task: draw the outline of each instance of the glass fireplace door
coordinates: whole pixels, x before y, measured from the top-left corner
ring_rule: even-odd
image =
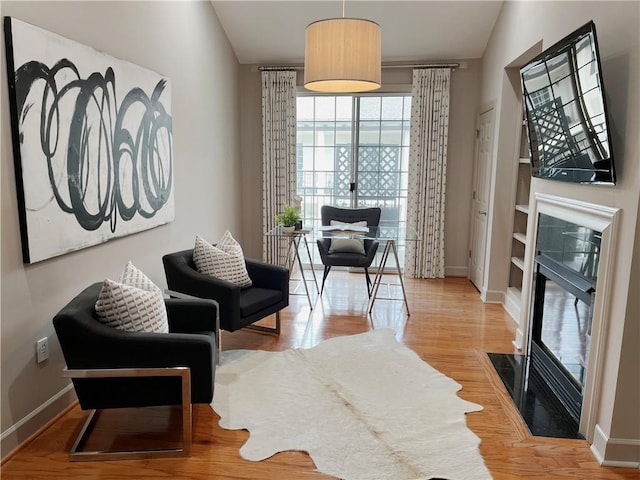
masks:
[[[591,310],[592,302],[582,301],[555,281],[548,277],[540,278],[544,283],[543,303],[544,307],[541,313],[540,329],[536,336],[539,344],[565,372],[581,392],[585,378],[589,347],[592,314]]]
[[[534,289],[532,320],[531,364],[536,373],[563,403],[575,419],[579,421],[584,382],[586,377],[591,329],[592,308],[596,286],[601,233],[564,220],[541,214],[538,223],[538,238],[536,247]]]

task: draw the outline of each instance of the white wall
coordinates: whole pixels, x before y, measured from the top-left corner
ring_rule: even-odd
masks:
[[[446,194],[445,229],[445,269],[447,275],[467,276],[469,221],[475,140],[476,113],[478,104],[480,69],[479,61],[460,62],[463,67],[452,72]],[[262,255],[262,166],[261,93],[260,74],[255,67],[241,66],[241,119],[243,184],[244,188],[243,211],[243,228],[245,232],[245,252],[259,259]],[[383,69],[381,92],[411,91],[412,69]],[[298,71],[298,86],[302,84],[303,71]]]
[[[631,270],[631,260],[638,247],[637,229],[640,193],[640,113],[639,36],[640,2],[587,1],[583,2],[505,2],[491,37],[483,63],[481,104],[496,101],[497,125],[517,124],[518,118],[509,100],[511,86],[505,77],[505,68],[541,41],[543,50],[590,20],[595,21],[611,123],[613,147],[619,183],[615,187],[579,185],[532,178],[531,190],[608,206],[621,209],[616,258],[612,268],[614,276],[611,288],[611,307],[608,313],[609,327],[606,333],[606,349],[597,418],[597,425],[602,433],[594,446],[607,462],[640,462],[640,410],[638,406],[638,310],[638,269]],[[496,134],[498,148],[494,154],[494,206],[488,284],[490,290],[507,291],[505,270],[508,265],[511,226],[499,209],[511,204],[512,186],[501,188],[504,184],[500,176],[512,171],[514,159],[512,132],[498,128]]]
[[[69,383],[60,376],[64,363],[51,322],[52,316],[84,287],[106,277],[117,278],[129,259],[162,287],[166,286],[161,260],[163,254],[192,246],[196,233],[215,241],[228,227],[239,239],[243,236],[239,219],[241,196],[240,169],[238,63],[209,2],[3,2],[1,13],[27,22],[167,76],[171,79],[174,146],[176,219],[173,223],[31,265],[22,264],[9,116],[3,35],[0,89],[1,129],[1,328],[1,423],[3,456],[73,400],[73,391],[64,390]],[[50,359],[37,366],[35,359],[35,341],[44,336],[49,336]],[[44,404],[60,393],[47,408]]]

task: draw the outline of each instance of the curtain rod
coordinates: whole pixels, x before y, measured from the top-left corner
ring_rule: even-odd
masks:
[[[433,63],[431,64],[386,64],[388,65],[383,64],[382,68],[392,69],[393,68],[416,68],[420,69],[437,68],[449,68],[453,69],[458,68],[465,68],[459,63]]]
[[[458,68],[466,68],[459,63],[434,63],[432,64],[383,64],[382,68],[390,69],[397,68],[418,68],[422,69],[431,68],[449,68],[453,69]],[[304,66],[300,65],[276,65],[272,66],[258,66],[257,71],[275,71],[298,70],[304,70]]]
[[[257,69],[259,71],[278,71],[299,70],[303,70],[304,68],[305,67],[299,65],[279,66],[275,65],[277,66],[258,66]]]

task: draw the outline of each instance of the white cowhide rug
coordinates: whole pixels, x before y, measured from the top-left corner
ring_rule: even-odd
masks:
[[[456,394],[461,386],[420,359],[416,353],[396,341],[393,329],[380,329],[356,335],[331,339],[309,349],[296,349],[279,352],[236,350],[223,352],[221,365],[217,368],[213,408],[221,417],[220,426],[226,429],[247,429],[251,436],[239,452],[244,459],[256,461],[266,459],[281,451],[295,450],[308,452],[320,472],[347,480],[399,480],[441,478],[452,480],[483,480],[492,478],[478,450],[480,439],[466,426],[465,413],[482,410],[482,406],[460,399]]]

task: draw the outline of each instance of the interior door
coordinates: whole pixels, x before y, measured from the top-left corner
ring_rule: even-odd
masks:
[[[490,108],[479,115],[478,122],[474,171],[472,202],[472,222],[470,248],[469,277],[473,284],[483,293],[484,286],[484,272],[486,253],[487,221],[491,172],[491,162],[494,116],[494,109]]]

